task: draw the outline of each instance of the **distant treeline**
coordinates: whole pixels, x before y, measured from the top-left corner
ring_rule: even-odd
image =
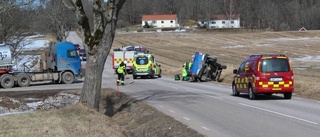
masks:
[[[132,25],[141,23],[141,17],[145,14],[177,14],[179,19],[179,23],[183,25],[183,21],[191,19],[194,20],[206,20],[209,14],[226,14],[230,15],[236,14],[240,14],[241,24],[242,27],[253,29],[263,29],[286,30],[295,30],[304,26],[307,29],[320,29],[320,0],[127,0],[121,11],[120,18],[122,20],[118,23],[128,24]]]

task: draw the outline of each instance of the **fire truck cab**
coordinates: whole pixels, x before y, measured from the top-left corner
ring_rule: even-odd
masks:
[[[270,96],[275,93],[279,93],[283,94],[285,99],[291,99],[294,88],[294,84],[293,71],[289,61],[288,57],[282,54],[260,54],[256,55],[252,55],[243,62],[238,69],[233,70],[234,75],[235,73],[234,79],[232,83],[232,90],[233,90],[232,94],[235,96],[239,96],[240,93],[249,93],[249,99],[253,100],[256,98],[256,94],[264,94]]]

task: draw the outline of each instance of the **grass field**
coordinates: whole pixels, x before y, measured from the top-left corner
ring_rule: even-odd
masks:
[[[80,104],[70,106],[58,109],[54,109],[47,111],[43,110],[39,110],[33,113],[22,114],[1,116],[0,119],[0,136],[27,137],[46,137],[44,136],[57,137],[141,137],[145,136],[152,137],[162,137],[166,136],[177,137],[202,137],[202,135],[163,113],[141,101],[136,100],[123,94],[119,97],[116,90],[110,89],[103,89],[101,92],[100,107],[100,111],[98,112]],[[59,93],[57,92],[44,91],[42,92],[33,92],[32,96],[36,95],[44,97],[43,99],[47,97],[43,92],[52,93]],[[77,95],[81,94],[81,90],[66,90],[58,92],[70,93]],[[26,95],[22,94],[20,96],[26,97]],[[14,95],[18,98],[18,95]],[[2,105],[0,101],[0,107]]]
[[[172,76],[181,73],[180,68],[185,60],[191,59],[191,56],[197,51],[199,51],[217,57],[219,63],[227,65],[227,70],[223,70],[221,78],[223,79],[222,84],[231,85],[233,78],[232,70],[237,69],[244,59],[252,54],[271,53],[286,54],[290,59],[290,61],[294,69],[295,79],[295,94],[301,96],[320,100],[320,91],[318,90],[320,87],[317,83],[320,81],[320,67],[320,54],[320,31],[307,31],[303,32],[293,31],[276,32],[264,31],[252,31],[240,29],[239,30],[233,29],[235,30],[193,30],[182,33],[165,32],[159,33],[146,33],[120,34],[116,35],[115,41],[113,47],[114,48],[120,47],[124,45],[141,45],[147,47],[155,56],[159,64],[161,64],[164,75]]]

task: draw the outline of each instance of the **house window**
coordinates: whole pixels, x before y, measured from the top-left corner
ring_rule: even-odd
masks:
[[[231,24],[234,24],[234,21],[231,21]]]
[[[161,21],[161,23],[164,23],[164,21]]]
[[[225,24],[225,21],[222,21],[222,24]]]
[[[170,22],[171,23],[173,23],[172,19]]]
[[[154,21],[153,19],[152,23],[156,23],[155,19]]]
[[[214,21],[212,22],[210,23],[212,24],[216,24],[216,22]]]

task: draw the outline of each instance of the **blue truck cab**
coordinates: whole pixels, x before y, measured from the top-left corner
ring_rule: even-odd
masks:
[[[81,60],[76,48],[75,48],[73,44],[68,42],[59,42],[55,45],[57,46],[55,53],[56,51],[56,59],[57,71],[64,71],[68,70],[73,72],[76,78],[82,78],[80,77],[81,69]]]
[[[194,78],[199,78],[201,73],[202,68],[205,64],[206,55],[207,56],[209,55],[205,54],[204,54],[200,52],[196,52],[193,57],[193,61],[192,65],[190,69],[191,76],[196,77]]]
[[[56,43],[51,45],[50,54],[47,58],[51,58],[52,59],[47,59],[47,65],[48,69],[55,73],[59,73],[59,81],[61,81],[64,83],[72,83],[74,79],[80,79],[83,77],[83,73],[80,56],[79,55],[77,51],[77,50],[72,43],[68,42],[58,42]]]

